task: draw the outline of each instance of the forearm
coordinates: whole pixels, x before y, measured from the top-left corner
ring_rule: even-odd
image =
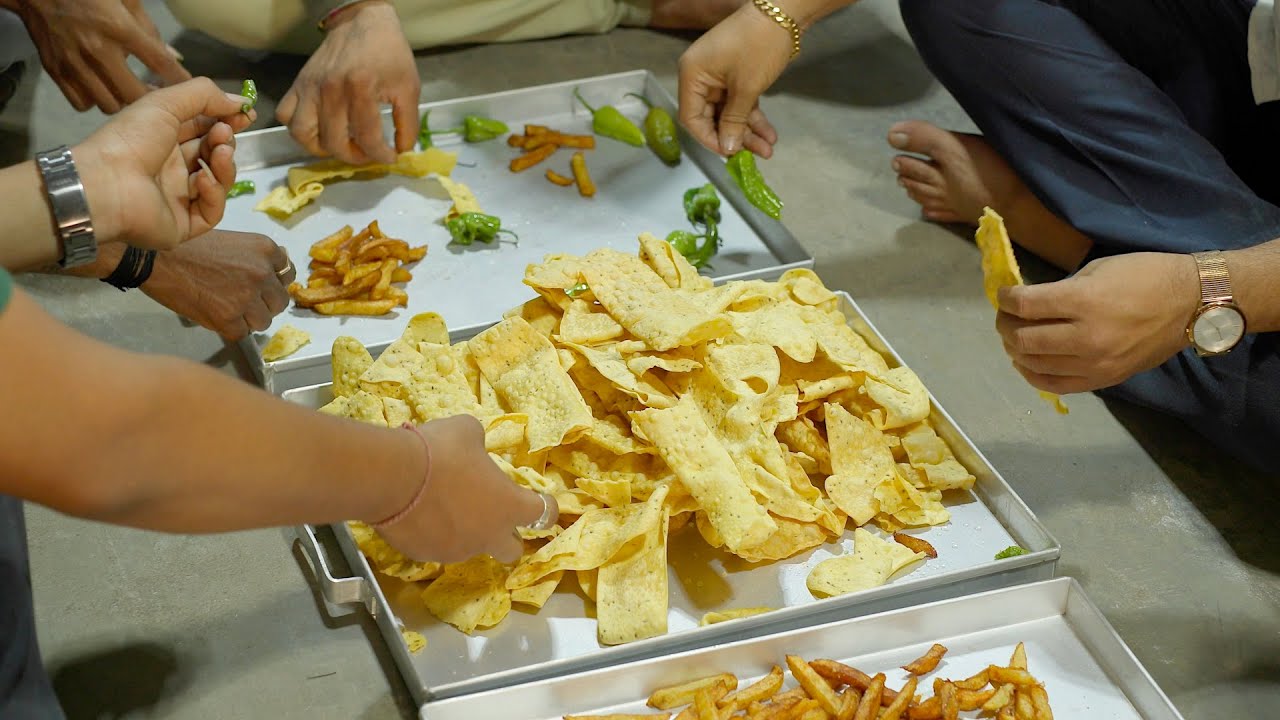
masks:
[[[1280,238],[1248,249],[1227,252],[1226,256],[1235,299],[1247,318],[1249,332],[1280,332]]]
[[[0,265],[11,270],[29,270],[53,265],[60,259],[61,251],[41,178],[34,162],[30,161],[0,170],[0,196],[6,199],[4,212],[0,214],[0,237],[5,238],[0,244]]]
[[[847,6],[854,4],[858,0],[774,0],[775,4],[788,14],[805,30],[809,29],[812,25],[828,15]]]
[[[326,523],[350,519],[377,520],[393,514],[411,498],[426,472],[426,456],[416,436],[326,416],[286,403],[206,367],[180,360],[131,354],[93,341],[55,322],[19,292],[0,318],[0,345],[24,349],[1,359],[0,392],[10,410],[0,415],[0,492],[29,499],[68,513],[120,524],[168,531],[211,532],[303,523]]]

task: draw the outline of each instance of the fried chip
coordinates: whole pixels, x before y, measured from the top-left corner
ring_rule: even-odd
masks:
[[[357,546],[377,572],[409,582],[430,580],[439,576],[443,569],[442,565],[434,562],[420,563],[409,559],[389,544],[371,527],[363,523],[349,522],[348,527]]]
[[[631,418],[638,434],[648,439],[657,449],[659,454],[693,496],[706,511],[709,519],[730,550],[734,551],[762,544],[777,530],[777,526],[762,506],[755,500],[728,453],[711,431],[701,413],[690,399],[685,398],[670,408],[632,413]]]
[[[619,338],[625,333],[623,327],[608,314],[603,312],[594,312],[591,305],[580,299],[574,299],[565,310],[558,326],[559,339],[564,342],[588,345],[595,345]]]
[[[289,356],[311,342],[310,334],[291,325],[286,324],[276,331],[262,349],[262,357],[265,362],[273,362]]]
[[[411,655],[416,655],[426,648],[427,644],[426,638],[419,632],[401,628],[401,635]]]
[[[523,605],[536,609],[540,609],[555,591],[563,579],[564,572],[560,571],[551,574],[542,580],[530,586],[511,591],[511,603]]]
[[[740,608],[709,612],[703,615],[700,621],[700,626],[706,626],[748,617],[750,617],[772,611],[776,609],[771,607],[751,607],[747,608]]]
[[[467,212],[482,213],[482,209],[474,194],[467,185],[453,180],[447,176],[442,174],[435,177],[452,200],[452,204],[445,217],[445,221],[451,220]]]
[[[596,593],[597,635],[601,645],[616,645],[665,634],[667,630],[668,602],[667,542],[669,518],[665,513],[638,538],[624,545],[614,557],[598,569]]]
[[[648,233],[642,233],[639,237],[640,249],[639,256],[671,289],[701,290],[710,288],[713,284],[712,279],[700,275],[697,269],[693,267],[683,255],[677,251],[671,244]]]
[[[906,367],[898,367],[886,371],[878,377],[868,377],[864,385],[868,395],[883,411],[872,414],[873,420],[880,430],[903,427],[926,419],[930,413],[930,400],[928,392],[915,373]]]
[[[256,204],[255,210],[266,213],[278,219],[286,219],[306,205],[323,192],[323,184],[316,182],[299,188],[297,192],[292,191],[286,186],[279,186],[274,188]]]
[[[373,363],[373,359],[367,349],[357,339],[347,336],[341,336],[335,340],[332,350],[332,374],[334,395],[340,397],[349,397],[360,389],[359,379]]]
[[[478,628],[487,628],[496,625],[506,617],[511,607],[511,595],[505,584],[509,569],[490,556],[482,555],[465,562],[445,566],[443,573],[422,594],[423,603],[434,616],[469,635]]]
[[[889,578],[905,567],[925,557],[924,553],[915,553],[901,545],[886,541],[864,529],[859,528],[854,531],[854,553],[824,560],[812,569],[807,580],[808,589],[817,597],[827,597],[865,590],[881,586],[888,582]]]
[[[897,473],[892,454],[882,439],[882,434],[869,423],[851,414],[841,406],[828,404],[826,411],[828,433],[832,449],[831,461],[833,473],[826,481],[826,490],[829,497],[857,525],[863,525],[881,511],[881,503],[877,496],[879,486],[893,481]]]
[[[591,428],[592,415],[581,394],[559,362],[556,350],[548,340],[522,319],[510,318],[484,331],[470,341],[471,350],[483,374],[490,382],[508,407],[529,417],[527,434],[530,450],[534,452],[559,445]]]
[[[982,256],[982,263],[984,291],[993,309],[999,310],[998,293],[1000,288],[1025,284],[1002,217],[988,206],[984,211],[975,234],[975,240]],[[1051,404],[1059,414],[1067,414],[1069,410],[1059,395],[1038,390],[1041,397]]]
[[[275,187],[254,209],[281,219],[287,218],[323,192],[325,182],[339,178],[350,178],[357,175],[393,173],[413,177],[425,177],[432,173],[448,176],[456,164],[456,154],[435,148],[429,148],[420,152],[402,152],[393,164],[375,164],[352,166],[336,160],[325,160],[306,165],[293,167],[288,170],[287,186]]]

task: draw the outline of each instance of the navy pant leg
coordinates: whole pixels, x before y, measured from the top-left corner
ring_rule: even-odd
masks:
[[[925,61],[1033,193],[1051,210],[1095,241],[1095,256],[1145,250],[1175,252],[1245,247],[1280,237],[1280,107],[1280,103],[1253,105],[1246,56],[1249,0],[1155,0],[1137,3],[1090,0],[900,0],[904,20]],[[1274,334],[1250,336],[1228,356],[1204,359],[1189,350],[1105,393],[1179,417],[1223,448],[1259,466],[1280,437],[1280,339]]]

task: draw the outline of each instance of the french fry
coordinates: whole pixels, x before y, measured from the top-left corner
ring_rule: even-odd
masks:
[[[394,269],[400,262],[394,258],[388,258],[382,261],[377,281],[373,288],[370,289],[370,300],[380,300],[384,299],[390,286],[392,273]]]
[[[1010,683],[1021,686],[1038,685],[1038,680],[1027,671],[1023,669],[1011,668],[1007,668],[996,666],[990,666],[988,670],[990,681],[994,684]]]
[[[731,708],[731,713],[747,706],[754,702],[765,700],[773,696],[781,689],[783,682],[783,672],[781,668],[775,665],[770,672],[761,679],[746,687],[735,691],[720,700],[721,707]]]
[[[1016,686],[1010,683],[1005,683],[981,706],[981,711],[985,714],[996,714],[1012,703],[1014,692]]]
[[[901,532],[894,532],[893,537],[894,541],[898,542],[914,552],[921,552],[931,558],[938,558],[937,550],[927,540]]]
[[[699,689],[695,694],[694,705],[698,720],[721,720],[720,712],[717,706],[718,696],[722,696],[728,691],[723,683],[716,683],[710,686]]]
[[[324,288],[331,287],[340,284],[328,277],[321,277],[313,276],[308,279],[306,286],[308,288]]]
[[[407,251],[409,247],[408,243],[402,240],[389,238],[379,238],[367,243],[361,247],[357,257],[358,262],[363,263],[379,261],[393,255],[396,251]]]
[[[507,144],[512,147],[517,148],[523,148],[528,139],[525,135],[512,134],[507,137]]]
[[[401,262],[408,263],[420,261],[427,255],[428,249],[426,245],[415,247],[411,247],[396,256]]]
[[[1048,702],[1048,697],[1047,692],[1044,687],[1040,685],[1036,685],[1031,688],[1029,692],[1031,701],[1035,715],[1035,720],[1053,720],[1053,714]]]
[[[792,655],[786,655],[786,662],[793,675],[802,688],[814,699],[818,701],[824,711],[832,715],[838,714],[841,707],[841,702],[828,681],[821,676],[804,660],[798,656]]]
[[[989,669],[985,668],[967,679],[953,682],[959,690],[980,690],[988,685],[989,681]]]
[[[522,146],[525,151],[532,151],[548,145],[552,145],[558,148],[595,149],[595,143],[594,136],[588,135],[569,135],[554,131],[527,137],[524,141]]]
[[[521,172],[530,168],[542,162],[552,155],[558,149],[553,145],[545,145],[511,160],[509,166],[510,172]]]
[[[861,698],[857,691],[848,688],[839,694],[841,705],[840,711],[835,715],[835,720],[852,720],[858,708]]]
[[[399,267],[393,271],[392,280],[393,283],[406,283],[414,279],[412,274],[407,268]]]
[[[917,685],[917,677],[911,676],[903,687],[899,692],[897,698],[885,708],[879,719],[880,720],[899,720],[902,716],[913,699]]]
[[[596,188],[589,174],[583,153],[579,151],[574,153],[571,159],[571,168],[580,194],[584,197],[593,197],[596,192]]]
[[[1026,652],[1024,642],[1019,642],[1013,653],[1008,667],[1016,669],[1020,669],[1024,670],[1028,669]]]
[[[377,261],[370,261],[353,265],[346,273],[342,275],[342,284],[348,285],[353,283],[367,275],[378,272],[382,268],[382,263]],[[312,277],[316,277],[314,273]]]
[[[312,309],[323,315],[350,315],[373,316],[382,315],[391,311],[395,306],[395,300],[336,300],[336,301],[317,303]]]
[[[842,663],[831,660],[814,660],[809,664],[817,673],[831,682],[850,686],[863,693],[869,686],[872,678],[865,673]],[[897,698],[897,693],[891,689],[886,687],[882,697],[882,703],[887,705]]]
[[[289,293],[294,299],[297,304],[303,307],[311,307],[317,304],[352,298],[369,289],[376,283],[378,279],[376,275],[369,275],[350,285],[314,288],[305,288],[296,282],[291,284],[288,289]]]
[[[524,134],[528,136],[535,136],[545,134],[549,132],[552,132],[549,127],[540,125],[530,124],[524,124]]]
[[[800,697],[791,697],[781,700],[775,697],[770,703],[753,703],[748,710],[747,717],[751,720],[775,720],[787,714],[791,708],[805,699]]]
[[[620,714],[598,715],[567,715],[563,716],[563,720],[667,720],[671,717],[669,712],[664,714]]]
[[[956,697],[961,711],[967,711],[977,710],[993,697],[996,692],[996,688],[990,688],[983,690],[966,690],[957,688]],[[956,687],[953,682],[952,687]]]
[[[950,683],[944,683],[939,694],[942,720],[958,720],[960,709],[955,686]]]
[[[884,674],[880,673],[873,678],[867,690],[862,697],[852,720],[876,720],[881,704],[881,698],[884,690],[885,678]]]
[[[923,702],[915,705],[909,705],[907,712],[907,717],[911,720],[938,720],[942,717],[940,698],[936,695]]]
[[[934,644],[923,656],[901,667],[913,675],[920,676],[931,672],[936,668],[944,654],[947,652],[947,648],[939,644]]]
[[[316,259],[331,263],[336,257],[337,248],[352,237],[354,231],[348,224],[336,232],[313,244],[309,250],[309,256]]]
[[[1034,705],[1031,698],[1026,688],[1021,687],[1015,690],[1014,703],[1015,717],[1019,720],[1035,720],[1035,714]]]
[[[545,174],[545,177],[554,184],[559,186],[566,187],[574,185],[576,181],[571,177],[567,177],[558,173],[552,169],[548,169]]]
[[[812,710],[821,709],[819,702],[815,699],[809,698],[800,701],[794,705],[790,707],[788,711],[780,717],[786,720],[795,720],[802,717]]]
[[[665,710],[693,703],[698,691],[718,685],[723,685],[726,691],[721,696],[737,688],[738,682],[737,677],[729,673],[721,673],[676,685],[657,689],[651,693],[646,704],[656,709]]]
[[[996,717],[996,720],[1016,720],[1015,709],[1012,702],[999,711]]]
[[[814,707],[798,717],[797,720],[830,720],[830,715],[820,707]]]
[[[381,231],[377,220],[375,219],[366,227],[372,238],[381,239],[387,236]]]
[[[393,286],[388,288],[386,295],[386,298],[394,300],[398,306],[407,307],[408,301],[408,293],[404,290]]]

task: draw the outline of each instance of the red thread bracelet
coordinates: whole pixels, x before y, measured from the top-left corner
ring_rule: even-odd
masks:
[[[356,5],[362,4],[368,0],[352,0],[354,1],[345,2],[327,12],[320,20],[317,24],[318,29],[322,32],[326,32],[326,26],[335,16]]]
[[[400,427],[411,432],[421,440],[427,459],[427,468],[424,474],[423,479],[415,495],[403,509],[388,518],[370,525],[375,529],[384,529],[402,520],[418,506],[425,494],[430,478],[432,466],[432,459],[430,445],[416,426],[406,421]]]

